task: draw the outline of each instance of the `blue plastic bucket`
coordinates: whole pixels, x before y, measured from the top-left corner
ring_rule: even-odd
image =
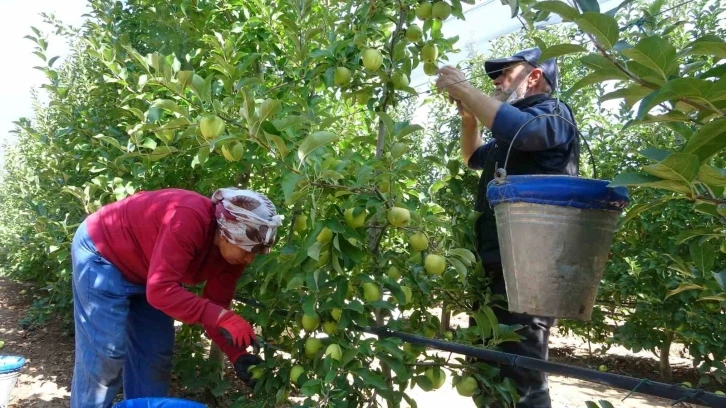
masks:
[[[118,403],[112,408],[207,408],[206,405],[196,402],[187,400],[172,398],[141,398],[137,399],[126,400]]]
[[[25,358],[18,356],[0,355],[0,408],[5,408],[11,399],[11,395],[20,374],[20,370],[25,364]]]
[[[616,226],[621,213],[629,203],[628,190],[623,187],[611,188],[608,181],[558,175],[521,175],[492,181],[488,186],[487,197],[495,212],[499,245],[510,311],[538,316],[589,320],[608,257]]]

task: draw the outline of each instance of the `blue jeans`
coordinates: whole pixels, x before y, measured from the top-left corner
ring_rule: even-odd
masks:
[[[146,300],[145,286],[133,284],[127,281],[116,267],[100,255],[89,236],[84,222],[79,227],[74,237],[71,247],[73,274],[72,285],[74,300],[75,340],[75,363],[71,389],[71,408],[110,408],[123,383],[124,399],[167,396],[171,377],[172,359],[175,332],[172,318],[151,306]]]

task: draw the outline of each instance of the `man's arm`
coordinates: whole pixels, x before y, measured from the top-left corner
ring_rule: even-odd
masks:
[[[457,107],[462,119],[460,141],[460,148],[462,157],[465,163],[468,165],[470,159],[477,149],[484,144],[484,143],[478,132],[478,125],[476,117],[471,112],[464,108],[461,102],[457,102]]]
[[[462,72],[450,66],[446,66],[439,70],[439,78],[436,84],[439,90],[446,91],[452,99],[460,101],[464,109],[472,113],[481,124],[489,129],[493,126],[494,120],[499,109],[504,104],[494,98],[488,96],[470,84]]]

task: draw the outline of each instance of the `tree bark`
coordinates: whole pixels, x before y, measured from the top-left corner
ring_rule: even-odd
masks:
[[[674,332],[667,330],[666,333],[666,338],[663,344],[660,349],[660,361],[659,366],[662,379],[667,382],[672,382],[672,371],[669,360],[669,356],[670,350],[673,340]]]

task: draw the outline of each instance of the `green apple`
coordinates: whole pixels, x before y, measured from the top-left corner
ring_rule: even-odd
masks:
[[[428,43],[422,47],[421,52],[422,58],[424,62],[430,63],[434,63],[438,58],[438,47],[434,44]]]
[[[363,286],[364,298],[367,302],[371,303],[377,301],[381,299],[381,290],[379,286],[373,283],[369,282],[365,282],[362,286]]]
[[[312,332],[317,329],[318,325],[319,325],[320,321],[319,317],[316,315],[312,315],[312,316],[305,314],[302,318],[302,325],[306,332]]]
[[[462,396],[466,397],[470,397],[474,395],[478,388],[478,384],[475,378],[471,377],[472,376],[468,376],[463,378],[457,383],[456,388],[457,392]]]
[[[726,396],[726,392],[725,394],[723,391],[718,390],[718,391],[713,392],[717,395],[724,396]]]
[[[290,372],[290,381],[293,383],[297,383],[298,378],[305,372],[305,368],[299,365],[294,365],[296,366],[293,366]]]
[[[436,75],[438,72],[438,68],[435,63],[431,62],[425,62],[423,67],[425,75],[431,76]]]
[[[363,63],[364,67],[369,71],[373,72],[377,71],[381,66],[383,62],[383,56],[377,49],[369,48],[364,50],[362,55]]]
[[[392,279],[396,280],[400,279],[402,275],[401,274],[400,269],[395,266],[391,266],[387,272],[387,276]]]
[[[338,325],[336,321],[327,321],[323,323],[323,330],[326,334],[330,335],[334,335],[338,333]]]
[[[421,40],[423,36],[423,30],[418,25],[414,24],[412,24],[407,28],[406,33],[406,38],[411,42],[417,42]]]
[[[600,365],[598,368],[599,371],[602,372],[606,372],[608,371],[608,367],[605,365]]]
[[[451,15],[452,9],[451,5],[450,5],[444,1],[439,1],[434,3],[432,8],[432,12],[431,14],[433,18],[437,18],[443,21],[447,19]]]
[[[294,226],[294,230],[299,233],[301,233],[307,230],[307,219],[308,219],[307,215],[303,215],[301,214],[296,216]]]
[[[333,236],[333,232],[329,228],[325,227],[319,234],[316,239],[316,241],[323,243],[327,243],[331,241]]]
[[[400,72],[397,72],[393,74],[392,81],[395,89],[401,89],[405,88],[409,86],[409,78],[404,73]]]
[[[338,308],[333,308],[331,311],[331,315],[335,321],[339,321],[342,315],[342,310]]]
[[[304,345],[305,356],[311,359],[315,357],[322,346],[322,340],[315,338],[308,338]]]
[[[248,372],[252,374],[251,378],[254,379],[261,379],[264,373],[264,368],[259,368],[253,365],[248,368]]]
[[[215,115],[205,115],[200,121],[200,129],[202,134],[204,138],[208,140],[212,140],[220,136],[224,132],[225,128],[225,123],[222,119]]]
[[[334,81],[336,85],[341,87],[346,85],[350,83],[351,79],[351,73],[349,69],[344,67],[337,67],[334,72]]]
[[[427,272],[432,275],[442,275],[445,270],[446,266],[445,258],[439,255],[433,254],[428,254],[424,261],[424,266]]]
[[[1,341],[0,339],[0,349],[4,348],[5,344],[5,341]]]
[[[432,17],[432,12],[433,6],[431,2],[427,1],[423,1],[423,2],[419,4],[416,10],[416,16],[421,20],[426,20]]]
[[[429,245],[429,240],[425,233],[419,231],[411,235],[410,239],[410,243],[413,251],[418,252],[422,251],[427,249]]]
[[[353,228],[358,228],[362,227],[365,223],[366,215],[366,211],[362,210],[356,217],[354,214],[354,208],[350,208],[345,211],[344,215],[347,225]]]
[[[450,341],[454,339],[454,335],[450,330],[449,332],[448,330],[444,332],[444,337],[448,340]]]
[[[335,344],[331,344],[326,348],[325,355],[330,355],[332,359],[339,361],[343,360],[342,359],[342,351],[339,345]]]
[[[440,368],[433,368],[433,367],[426,370],[425,375],[431,382],[434,389],[440,388],[444,383],[446,379],[446,375],[444,371]]]
[[[387,217],[388,222],[393,225],[397,227],[404,227],[408,225],[410,221],[410,213],[408,209],[399,207],[393,207],[388,210]]]

